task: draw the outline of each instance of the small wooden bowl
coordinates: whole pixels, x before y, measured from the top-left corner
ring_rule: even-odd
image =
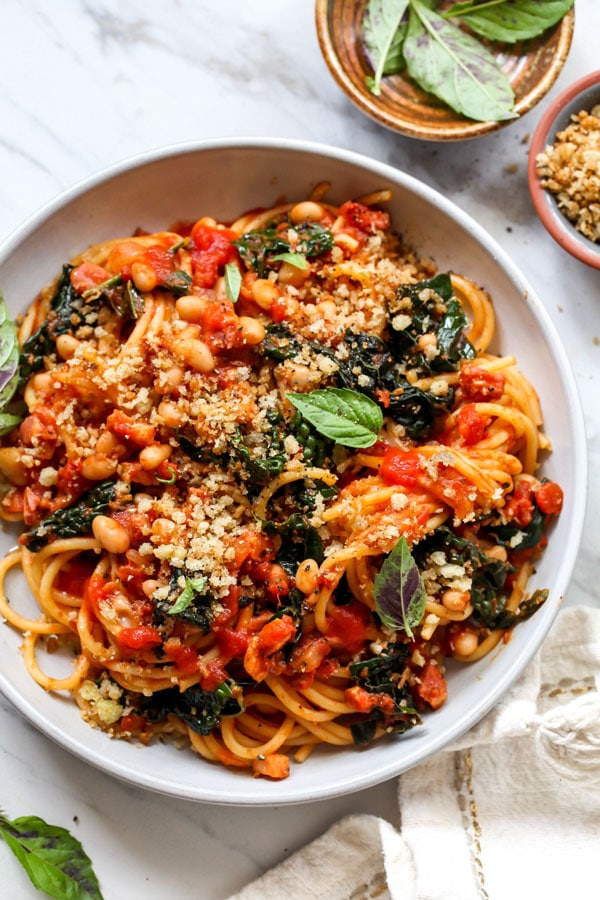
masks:
[[[433,96],[425,92],[405,73],[384,77],[380,97],[369,92],[364,78],[373,73],[363,49],[360,37],[362,19],[367,0],[316,0],[316,23],[318,39],[323,56],[334,78],[350,99],[362,112],[387,128],[413,138],[432,141],[455,141],[473,138],[495,131],[515,120],[479,122],[467,118],[455,112]],[[530,111],[551,88],[565,63],[573,38],[574,12],[572,8],[558,24],[538,38],[513,45],[486,43],[500,64],[515,93],[515,111],[519,117]]]

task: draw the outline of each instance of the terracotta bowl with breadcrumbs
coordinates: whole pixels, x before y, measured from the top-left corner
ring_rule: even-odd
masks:
[[[571,85],[548,107],[535,131],[530,147],[528,165],[528,179],[531,196],[536,212],[549,234],[564,250],[583,263],[600,270],[600,69],[583,77]]]

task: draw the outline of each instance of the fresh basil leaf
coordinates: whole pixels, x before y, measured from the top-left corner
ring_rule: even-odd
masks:
[[[407,0],[370,0],[366,7],[362,21],[361,34],[362,41],[375,75],[366,81],[372,94],[379,95],[381,91],[381,83],[383,75],[393,74],[401,70],[405,65],[402,49],[406,28],[400,26],[409,4]]]
[[[413,637],[412,629],[420,623],[425,609],[426,593],[422,579],[404,536],[402,536],[392,551],[385,560],[374,580],[374,596],[376,609],[383,623],[392,629],[403,629],[409,638]]]
[[[439,98],[456,111],[469,118],[479,121],[500,121],[515,118],[514,105],[514,91],[495,59],[476,38],[470,36],[453,23],[444,19],[419,0],[412,0],[407,36],[403,47],[409,75],[425,90]]]
[[[346,447],[361,448],[370,447],[376,441],[377,435],[383,424],[383,415],[379,406],[373,401],[362,394],[347,388],[330,388],[313,391],[307,394],[295,393],[287,393],[286,397],[302,415],[306,419],[323,435]]]
[[[23,867],[35,887],[57,900],[102,900],[99,884],[90,861],[81,844],[66,829],[46,823],[43,819],[35,816],[22,817],[12,821],[0,813],[0,834]]]
[[[21,417],[5,412],[6,407],[13,397],[19,382],[19,366],[20,352],[16,328],[9,316],[8,310],[1,291],[0,292],[0,435],[9,432],[21,421]]]
[[[194,578],[186,578],[184,587],[175,601],[166,612],[170,615],[176,615],[182,612],[188,608],[192,602],[196,594],[202,594],[205,590],[207,586],[207,579],[204,575]]]
[[[226,264],[224,274],[226,296],[232,303],[236,303],[238,299],[242,282],[242,277],[238,266],[235,263],[231,262]]]
[[[307,270],[308,264],[304,256],[298,253],[290,252],[284,252],[286,253],[281,253],[272,257],[272,261],[280,261],[285,262],[294,267],[303,270]]]
[[[511,43],[536,37],[560,21],[573,5],[574,0],[496,0],[496,2],[488,3],[460,2],[454,5],[442,14],[444,18],[458,17],[476,33],[488,39]]]

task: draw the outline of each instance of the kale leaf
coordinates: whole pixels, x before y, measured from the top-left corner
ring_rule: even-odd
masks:
[[[116,496],[115,484],[111,481],[106,481],[98,484],[83,495],[74,506],[58,509],[37,526],[24,533],[21,538],[21,542],[32,552],[37,552],[53,538],[69,538],[90,533],[93,519],[97,516],[105,513]]]
[[[413,705],[414,701],[407,683],[398,688],[408,657],[408,647],[402,646],[394,649],[391,653],[378,656],[369,659],[351,663],[349,669],[354,682],[369,693],[384,693],[394,700],[394,712],[384,714],[381,709],[374,708],[367,718],[353,723],[350,726],[355,743],[368,743],[373,739],[378,723],[384,721],[386,729],[395,733],[403,733],[421,722],[420,715]]]
[[[382,340],[375,336],[349,330],[344,337],[349,351],[348,360],[343,363],[338,360],[338,380],[342,385],[363,393],[380,404],[385,415],[404,427],[409,437],[419,441],[429,435],[438,416],[451,408],[455,393],[450,389],[445,396],[440,397],[412,385],[399,372],[396,356]]]
[[[395,359],[418,371],[421,376],[457,370],[461,359],[474,359],[477,353],[466,337],[465,330],[468,326],[468,321],[460,303],[454,296],[449,274],[440,274],[433,278],[411,285],[402,285],[397,291],[395,305],[398,312],[408,315],[411,321],[409,326],[395,329],[393,317],[390,333],[390,342]],[[431,358],[425,354],[419,340],[426,335],[435,336],[437,353]]]
[[[175,715],[198,734],[207,735],[219,724],[222,718],[236,716],[245,711],[239,687],[233,680],[228,679],[217,686],[214,691],[206,691],[197,686],[192,686],[182,693],[177,687],[156,692],[148,701],[143,704],[139,711],[152,722],[160,721],[170,714]]]
[[[264,277],[277,257],[291,253],[297,253],[309,258],[321,255],[331,250],[334,244],[332,232],[317,223],[309,222],[291,226],[298,236],[298,240],[294,247],[274,223],[264,229],[246,233],[234,242],[246,267],[255,271],[260,278]]]
[[[84,322],[84,316],[87,324],[95,324],[88,322],[88,317],[93,314],[93,308],[86,305],[76,292],[69,279],[74,266],[64,265],[58,279],[54,293],[50,301],[48,319],[24,342],[20,357],[19,369],[21,385],[25,383],[33,373],[44,367],[44,357],[53,354],[57,337],[76,328]]]
[[[503,524],[499,521],[488,525],[487,529],[499,543],[513,550],[521,550],[536,547],[542,538],[547,517],[539,508],[535,500],[535,495],[531,497],[534,506],[531,522],[526,526],[522,526],[517,522]]]
[[[268,535],[278,535],[281,539],[281,545],[276,557],[276,562],[282,566],[288,575],[294,576],[300,563],[306,559],[315,559],[320,566],[324,558],[324,548],[317,529],[309,523],[301,513],[295,513],[280,525],[270,521],[262,523],[262,530]]]
[[[216,615],[220,610],[220,605],[205,588],[205,581],[181,568],[173,568],[169,584],[169,592],[166,598],[155,601],[154,615],[159,624],[169,621],[167,617],[184,621],[200,628],[205,632],[210,631],[212,623]],[[186,606],[174,613],[173,608],[181,598],[183,590],[188,593],[189,599]],[[183,577],[184,583],[183,587],[181,581]]]

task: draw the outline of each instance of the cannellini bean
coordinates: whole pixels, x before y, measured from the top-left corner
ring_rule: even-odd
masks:
[[[134,261],[131,265],[131,271],[132,279],[137,289],[142,292],[149,292],[156,288],[158,281],[156,273],[152,267],[146,263],[141,261]]]
[[[215,360],[208,346],[202,341],[196,338],[185,338],[183,339],[178,339],[173,346],[173,350],[177,356],[197,372],[207,373],[213,371],[215,367]]]
[[[265,310],[269,310],[275,301],[279,298],[280,294],[278,287],[274,282],[268,279],[258,279],[252,284],[251,291],[252,299],[258,305]]]
[[[116,437],[109,431],[103,431],[98,438],[96,444],[95,451],[97,454],[109,456],[113,453],[118,443]]]
[[[45,371],[43,372],[39,372],[34,375],[32,381],[32,385],[35,391],[42,393],[47,392],[51,388],[53,377],[50,372]]]
[[[324,207],[313,201],[301,201],[294,206],[290,211],[290,219],[295,225],[304,221],[319,221],[324,217],[325,213]]]
[[[453,636],[452,643],[454,651],[461,656],[468,656],[475,652],[478,646],[478,638],[477,633],[474,629],[466,628]]]
[[[175,403],[167,401],[162,401],[159,405],[157,411],[166,426],[172,428],[178,427],[183,422],[183,415]]]
[[[311,274],[311,268],[309,263],[304,269],[294,266],[287,262],[283,262],[278,273],[278,281],[283,284],[290,285],[294,287],[301,287]]]
[[[496,546],[486,549],[485,553],[488,558],[496,559],[506,563],[507,557],[507,551],[505,547],[501,545],[496,545]]]
[[[318,584],[318,580],[319,566],[315,559],[309,558],[300,563],[296,572],[295,579],[296,586],[303,594],[308,595],[313,593]]]
[[[186,295],[179,297],[176,301],[176,308],[178,316],[184,321],[198,325],[202,323],[203,316],[207,305],[207,300],[201,297],[193,295]]]
[[[174,366],[161,373],[160,377],[156,379],[155,384],[156,389],[160,392],[163,393],[169,390],[175,390],[180,386],[183,380],[185,373],[183,368],[179,366]]]
[[[0,471],[10,483],[16,486],[24,486],[27,482],[26,470],[22,462],[19,450],[15,447],[0,448]]]
[[[81,471],[84,478],[95,481],[101,481],[113,475],[117,467],[117,460],[100,453],[96,452],[84,460],[82,464]]]
[[[129,549],[130,543],[130,538],[128,533],[124,527],[118,522],[108,516],[98,515],[92,520],[92,529],[94,536],[105,550],[114,554],[120,554],[124,553]]]
[[[152,579],[148,579],[143,581],[141,586],[144,594],[149,598],[151,598],[160,585],[159,581]]]
[[[467,606],[470,600],[470,596],[467,592],[450,589],[444,592],[441,599],[444,607],[450,611],[457,612],[462,612]]]
[[[238,324],[244,343],[251,345],[257,345],[264,339],[266,332],[264,327],[260,321],[250,316],[241,316],[238,320]]]
[[[172,449],[168,444],[154,444],[141,449],[139,456],[139,462],[143,470],[154,470],[171,455]]]
[[[160,517],[156,519],[152,524],[151,529],[152,534],[162,540],[168,541],[170,537],[175,529],[175,523],[169,519]]]
[[[131,265],[132,261],[144,251],[144,247],[137,242],[132,240],[125,240],[113,247],[109,254],[106,266],[109,271],[115,273],[120,273],[125,266]]]
[[[72,335],[66,333],[58,336],[56,340],[56,349],[59,356],[64,360],[71,359],[80,345],[80,341]]]

